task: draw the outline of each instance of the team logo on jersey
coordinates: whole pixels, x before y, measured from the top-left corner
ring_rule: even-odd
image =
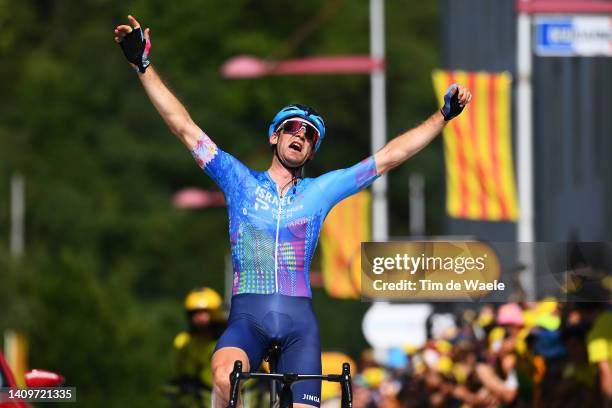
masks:
[[[255,210],[266,210],[270,209],[270,206],[277,207],[279,206],[279,200],[277,196],[270,191],[260,186],[257,186],[255,192],[255,202],[254,206],[253,206]],[[293,201],[293,195],[284,196],[281,202],[283,206],[287,205],[291,205]]]

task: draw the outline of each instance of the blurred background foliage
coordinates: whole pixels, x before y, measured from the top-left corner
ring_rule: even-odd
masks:
[[[329,137],[306,173],[311,176],[352,164],[369,154],[370,81],[368,76],[294,76],[231,81],[222,79],[218,71],[227,58],[243,53],[277,60],[329,54],[369,54],[368,1],[314,0],[297,2],[241,0],[226,1],[98,0],[0,0],[0,97],[0,227],[0,330],[11,328],[24,329],[30,340],[30,364],[64,373],[68,384],[78,388],[78,401],[87,407],[122,406],[129,399],[131,406],[163,406],[158,388],[171,376],[169,352],[173,336],[185,326],[181,300],[189,289],[204,284],[223,291],[224,258],[229,249],[226,212],[222,207],[190,212],[173,209],[170,198],[178,189],[189,186],[215,188],[161,121],[114,41],[112,30],[131,13],[152,31],[152,62],[198,123],[222,147],[255,169],[264,170],[271,162],[265,134],[269,121],[279,108],[294,101],[313,105],[327,120]],[[423,121],[436,107],[429,73],[438,65],[438,3],[403,0],[386,3],[388,134],[389,138]],[[425,174],[427,185],[427,233],[441,234],[443,210],[442,154],[440,139],[389,176],[390,230],[392,236],[408,235],[408,175],[415,170]],[[313,296],[320,319],[323,347],[356,354],[365,347],[360,324],[367,303],[332,300],[319,288]],[[8,255],[9,207],[9,179],[17,171],[26,179],[26,250],[24,258],[15,261]]]

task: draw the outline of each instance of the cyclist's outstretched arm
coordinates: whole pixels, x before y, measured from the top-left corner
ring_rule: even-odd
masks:
[[[193,150],[198,140],[203,134],[202,129],[194,122],[184,106],[173,94],[163,82],[153,66],[150,66],[144,74],[137,74],[149,98],[169,128],[189,150]]]
[[[195,148],[198,140],[202,137],[203,132],[195,123],[183,105],[168,88],[151,65],[148,57],[151,45],[149,35],[149,28],[143,30],[137,20],[131,14],[128,18],[131,25],[120,25],[115,28],[115,41],[120,44],[128,61],[139,71],[138,76],[149,98],[171,131],[191,150]]]
[[[448,121],[457,116],[470,101],[472,97],[471,93],[465,88],[459,85],[453,84],[447,91],[445,98],[445,104],[440,111],[438,111],[432,115],[424,122],[412,129],[407,131],[391,140],[381,149],[375,154],[376,170],[378,174],[382,174],[398,166],[420,151],[436,137],[442,130]]]

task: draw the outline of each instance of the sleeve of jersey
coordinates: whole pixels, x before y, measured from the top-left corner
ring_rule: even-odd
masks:
[[[225,194],[227,199],[228,193],[238,186],[243,178],[248,174],[248,169],[241,162],[231,155],[222,150],[204,133],[203,133],[191,153],[197,163],[215,182]]]
[[[360,191],[368,186],[379,177],[376,172],[376,166],[374,156],[371,156],[351,167],[330,172],[318,177],[316,180],[325,198],[329,205],[329,209],[345,198]]]

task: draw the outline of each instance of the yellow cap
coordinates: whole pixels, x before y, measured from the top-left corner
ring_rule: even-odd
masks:
[[[415,345],[411,343],[406,343],[403,348],[403,351],[409,356],[414,354],[419,348]]]
[[[368,386],[375,388],[379,386],[385,377],[385,369],[378,367],[371,367],[364,370],[362,374],[362,377]]]
[[[437,349],[440,354],[445,354],[449,353],[452,349],[452,344],[449,342],[445,340],[437,340],[435,344],[436,349]]]
[[[209,288],[204,287],[202,288],[194,289],[185,297],[184,306],[185,310],[189,312],[197,310],[218,310],[222,304],[222,299],[218,293],[214,290]]]
[[[489,325],[493,322],[495,316],[493,312],[488,309],[482,309],[478,317],[477,322],[480,326],[481,327],[485,327]]]
[[[446,356],[441,356],[438,360],[437,365],[437,370],[443,374],[448,374],[452,371],[453,363],[450,357]]]
[[[558,303],[555,298],[551,297],[547,297],[537,303],[535,310],[537,315],[549,315],[555,313],[557,309]]]

